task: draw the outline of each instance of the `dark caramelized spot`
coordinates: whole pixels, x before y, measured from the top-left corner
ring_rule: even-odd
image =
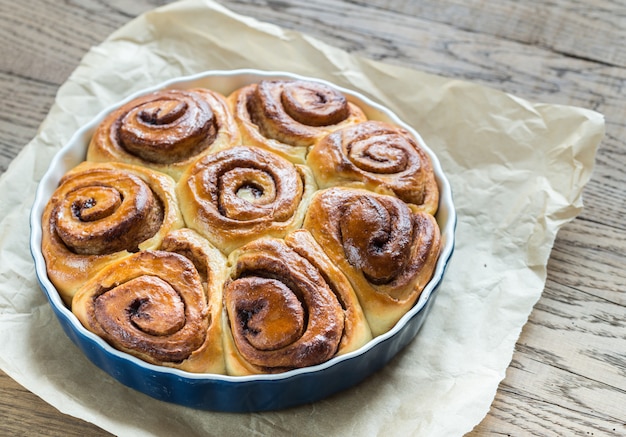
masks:
[[[256,302],[255,305],[250,308],[245,309],[241,308],[238,308],[237,319],[243,331],[247,334],[256,335],[260,333],[260,330],[251,328],[250,323],[254,316],[262,310],[266,306],[261,302]]]
[[[149,318],[149,315],[141,312],[141,307],[149,300],[146,298],[137,298],[131,302],[127,309],[128,316],[132,318],[137,317]]]
[[[71,202],[70,207],[73,217],[82,222],[91,222],[109,217],[119,208],[123,201],[123,197],[121,193],[113,187],[101,186],[93,187],[82,187],[75,190],[71,193]]]
[[[232,282],[227,288],[228,298],[231,306],[231,314],[235,315],[242,336],[258,350],[275,350],[290,344],[302,335],[305,327],[305,315],[302,305],[290,288],[278,280],[258,277],[245,277]]]
[[[162,106],[158,107],[151,106],[140,111],[138,115],[139,119],[145,123],[157,126],[170,124],[176,120],[183,116],[188,107],[188,104],[184,102],[168,101],[160,101]]]

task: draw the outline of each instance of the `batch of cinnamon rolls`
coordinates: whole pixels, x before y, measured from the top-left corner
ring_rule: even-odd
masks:
[[[64,175],[44,210],[42,248],[50,280],[81,324],[115,348],[153,364],[177,368],[191,372],[236,375],[275,373],[318,364],[357,349],[389,329],[412,307],[432,275],[440,250],[440,231],[434,217],[440,197],[431,162],[416,138],[399,126],[368,119],[363,110],[331,85],[301,80],[266,80],[243,87],[226,96],[208,89],[164,90],[137,98],[110,113],[96,129],[89,144],[86,159]]]

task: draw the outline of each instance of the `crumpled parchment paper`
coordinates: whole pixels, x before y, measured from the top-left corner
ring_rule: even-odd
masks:
[[[401,435],[456,436],[470,431],[486,414],[508,366],[520,331],[544,288],[547,262],[558,227],[575,217],[582,209],[581,192],[591,174],[596,150],[605,130],[602,115],[580,108],[534,103],[472,83],[447,79],[356,57],[305,35],[235,14],[208,0],[188,0],[151,11],[118,30],[100,45],[92,48],[59,91],[56,102],[34,140],[26,146],[0,180],[0,367],[11,377],[61,411],[93,423],[117,435],[309,435]],[[51,158],[80,126],[106,107],[137,91],[171,78],[209,70],[238,68],[287,71],[325,79],[365,94],[396,112],[403,120],[414,127],[437,154],[452,185],[458,216],[456,249],[430,315],[415,340],[384,369],[352,389],[316,403],[283,411],[258,414],[228,414],[198,411],[157,401],[122,385],[91,364],[65,336],[37,284],[29,249],[28,215],[37,185]]]

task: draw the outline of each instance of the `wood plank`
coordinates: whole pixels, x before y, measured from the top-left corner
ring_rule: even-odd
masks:
[[[551,366],[560,371],[568,372],[574,377],[587,380],[591,386],[613,387],[616,398],[612,406],[605,405],[603,410],[608,416],[616,418],[624,415],[624,410],[626,391],[626,350],[623,345],[626,344],[626,317],[615,312],[615,305],[610,301],[549,280],[542,298],[535,307],[532,315],[517,346],[517,350],[530,360],[538,361]],[[601,393],[600,389],[597,398],[603,402],[611,400],[610,396]],[[575,409],[574,405],[566,404],[570,400],[565,397],[560,400],[564,406]],[[540,333],[550,330],[551,335],[545,336]],[[575,350],[576,354],[566,354],[570,350]],[[561,396],[562,392],[555,395]]]
[[[623,249],[624,245],[624,229],[617,228],[583,218],[564,226],[561,230],[553,248],[549,265],[550,276],[558,285],[568,286],[588,295],[603,299],[617,306],[626,306],[626,296],[623,291],[626,283],[626,253]],[[572,252],[572,248],[580,249]]]
[[[473,0],[467,1],[448,1],[444,3],[435,0],[418,2],[374,0],[360,3],[399,14],[422,18],[431,22],[442,23],[467,31],[490,35],[501,39],[514,41],[537,47],[544,47],[566,56],[591,60],[595,62],[622,67],[626,67],[626,46],[622,44],[615,44],[615,40],[626,39],[626,30],[623,25],[626,19],[626,2],[608,0],[594,3],[594,7],[590,8],[580,3],[564,0],[549,1],[535,0],[521,2],[512,0],[500,1]]]
[[[489,416],[469,433],[466,437],[477,437],[489,435],[512,436],[533,436],[552,437],[575,436],[613,437],[626,434],[626,427],[623,420],[599,417],[592,411],[586,412],[572,411],[558,403],[552,403],[538,396],[533,395],[532,391],[521,394],[517,387],[527,382],[532,382],[536,376],[552,370],[550,367],[542,366],[536,362],[526,364],[524,370],[519,370],[514,366],[521,365],[518,361],[514,361],[508,371],[506,381],[515,381],[515,389],[503,382],[492,405]],[[567,374],[551,374],[551,378],[545,378],[548,385],[567,377]]]
[[[103,437],[112,435],[94,425],[76,418],[64,415],[32,393],[22,387],[0,370],[0,434],[6,436],[44,435],[50,437]]]
[[[0,99],[2,106],[0,113],[0,172],[4,172],[12,159],[17,155],[24,145],[28,143],[34,136],[40,123],[46,116],[52,104],[58,85],[34,80],[23,79],[15,75],[0,71]],[[16,92],[20,99],[14,98]]]

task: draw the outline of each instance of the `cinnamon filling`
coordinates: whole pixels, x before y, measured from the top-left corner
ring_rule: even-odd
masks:
[[[137,106],[129,108],[127,112],[121,115],[112,126],[112,139],[129,153],[143,159],[148,162],[159,164],[169,164],[182,161],[198,154],[210,146],[216,138],[218,130],[215,117],[207,102],[198,95],[190,91],[173,90],[155,95],[153,100],[141,101]]]
[[[142,180],[132,175],[127,175],[119,180],[118,186],[96,185],[81,186],[69,192],[57,207],[53,215],[56,232],[68,249],[77,254],[95,255],[108,254],[124,250],[137,252],[139,244],[150,238],[157,232],[163,221],[164,208],[160,200]]]

